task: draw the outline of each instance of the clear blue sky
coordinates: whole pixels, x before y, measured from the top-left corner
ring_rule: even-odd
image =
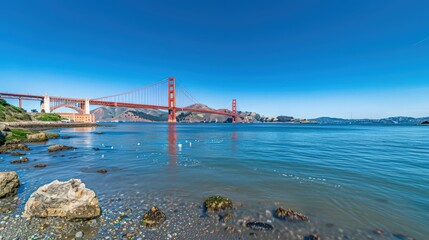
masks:
[[[232,98],[237,98],[240,109],[259,112],[265,115],[289,115],[308,118],[324,116],[363,118],[374,118],[400,115],[429,116],[429,1],[397,0],[364,1],[360,0],[303,1],[105,1],[17,1],[0,2],[0,91],[58,95],[74,97],[98,97],[142,87],[172,75],[200,101],[217,108],[229,107]]]

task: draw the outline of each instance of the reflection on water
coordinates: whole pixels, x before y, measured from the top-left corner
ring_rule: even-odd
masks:
[[[168,147],[169,165],[172,166],[176,166],[177,164],[178,157],[177,154],[177,138],[176,127],[176,123],[168,123]]]
[[[80,127],[76,128],[68,128],[62,131],[69,132],[73,132],[77,133],[84,132],[92,132],[96,130],[96,127]]]
[[[88,133],[84,139],[83,138],[83,143],[87,145],[91,145],[93,141],[93,137],[92,136],[96,130],[96,127],[80,127],[76,128],[70,128],[62,129],[61,132],[66,133]]]
[[[238,133],[236,131],[232,131],[231,136],[231,145],[232,153],[234,154],[236,152],[237,148]]]

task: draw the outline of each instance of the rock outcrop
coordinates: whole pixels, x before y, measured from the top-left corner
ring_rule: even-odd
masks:
[[[0,198],[3,198],[16,195],[20,184],[17,173],[15,172],[0,172]]]
[[[26,145],[19,142],[21,141],[17,140],[12,140],[14,141],[7,141],[4,145],[0,147],[0,154],[4,153],[8,153],[13,150],[17,150],[26,151],[32,150]]]
[[[60,144],[54,144],[56,145],[52,145],[48,147],[48,151],[51,152],[55,152],[59,151],[68,150],[75,149],[74,147],[62,145]]]
[[[145,214],[144,215],[142,220],[142,224],[143,226],[151,228],[158,227],[165,221],[166,221],[166,217],[164,213],[159,209],[155,206],[154,206]]]
[[[44,132],[40,132],[38,133],[28,134],[27,137],[27,141],[30,142],[44,142],[48,140],[48,136]]]
[[[83,182],[79,179],[70,179],[69,181],[63,182],[56,180],[39,188],[38,190],[31,195],[25,206],[24,216],[33,217],[63,217],[70,220],[89,219],[100,217],[101,211],[95,192],[87,188]]]

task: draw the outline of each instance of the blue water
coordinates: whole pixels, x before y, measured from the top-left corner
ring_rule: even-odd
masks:
[[[193,124],[119,123],[108,127],[68,129],[56,130],[62,135],[69,135],[73,138],[53,140],[47,144],[60,143],[77,147],[75,151],[54,154],[47,153],[45,145],[33,145],[31,154],[33,163],[48,163],[48,168],[36,169],[29,165],[11,165],[6,162],[0,163],[1,169],[17,171],[28,183],[29,192],[34,191],[36,187],[56,179],[80,178],[100,195],[107,196],[110,192],[155,191],[160,195],[173,193],[189,201],[200,201],[211,194],[222,194],[249,207],[245,211],[265,211],[267,206],[292,208],[309,215],[318,228],[323,229],[328,224],[334,224],[345,230],[361,229],[370,231],[377,228],[393,234],[398,233],[418,239],[425,239],[429,232],[429,126],[333,126],[311,125],[257,124]],[[100,169],[107,169],[109,173],[102,175],[95,172]],[[98,135],[93,132],[101,130],[105,134]],[[99,147],[101,151],[94,151],[92,147]]]

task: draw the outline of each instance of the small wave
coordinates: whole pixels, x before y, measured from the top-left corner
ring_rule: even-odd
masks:
[[[328,186],[336,188],[342,188],[342,186],[338,184],[332,184],[327,181],[328,180],[324,178],[312,177],[305,177],[299,176],[292,174],[282,173],[281,176],[290,178],[291,179],[299,182],[300,183],[314,183]]]

